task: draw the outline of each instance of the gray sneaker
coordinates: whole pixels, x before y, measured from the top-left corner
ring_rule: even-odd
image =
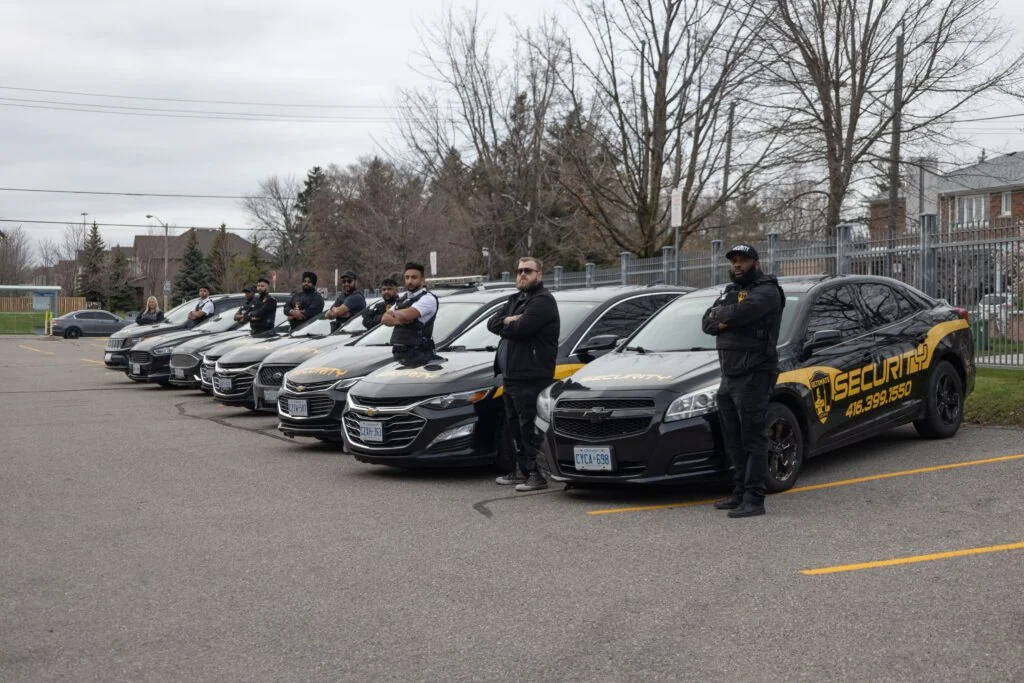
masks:
[[[526,477],[517,471],[514,471],[500,476],[495,479],[495,483],[502,486],[516,485],[526,481]]]
[[[525,492],[541,490],[548,488],[548,484],[544,477],[538,472],[532,472],[527,477],[525,482],[516,485],[515,490],[521,492]]]

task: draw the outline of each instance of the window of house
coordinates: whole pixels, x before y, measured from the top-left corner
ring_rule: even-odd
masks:
[[[1010,216],[1012,212],[1012,192],[1003,192],[1001,196],[1001,216]]]
[[[957,197],[957,223],[966,224],[988,220],[989,216],[987,196],[983,195],[974,195]]]

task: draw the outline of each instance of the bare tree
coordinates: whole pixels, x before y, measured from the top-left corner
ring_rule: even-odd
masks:
[[[831,237],[853,185],[867,178],[870,163],[889,163],[889,136],[894,122],[898,35],[902,33],[905,41],[902,78],[901,123],[904,144],[951,143],[954,124],[991,103],[994,95],[1020,95],[1022,53],[1011,44],[1011,31],[995,17],[991,0],[743,0],[764,26],[758,33],[760,48],[765,54],[765,101],[773,103],[775,113],[770,119],[786,121],[776,129],[791,143],[792,161],[826,171],[822,191],[827,197],[825,220]]]
[[[260,182],[258,193],[246,197],[242,202],[243,209],[248,216],[251,226],[255,228],[253,239],[268,246],[269,250],[275,254],[280,280],[288,285],[297,283],[296,275],[311,264],[308,223],[301,219],[295,202],[302,185],[292,176],[282,178],[272,176]]]
[[[37,242],[36,249],[37,260],[40,266],[44,271],[45,280],[44,284],[49,285],[55,284],[56,280],[56,266],[60,259],[60,241],[54,238],[46,238]]]
[[[0,239],[0,284],[15,285],[26,284],[31,276],[33,264],[32,250],[26,233],[22,227],[18,227],[4,231],[3,239]]]

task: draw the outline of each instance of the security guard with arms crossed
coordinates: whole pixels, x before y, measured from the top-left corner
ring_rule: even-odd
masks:
[[[725,449],[734,467],[734,486],[731,495],[715,504],[715,508],[729,510],[729,517],[747,517],[765,514],[764,502],[768,469],[767,457],[768,445],[766,418],[768,405],[778,374],[777,345],[785,296],[775,277],[766,274],[761,270],[757,251],[751,245],[741,244],[732,248],[726,255],[731,264],[729,285],[703,316],[702,327],[705,333],[715,336],[722,374],[716,401]]]
[[[439,305],[437,297],[425,288],[424,268],[421,264],[410,262],[405,265],[404,274],[404,282],[406,290],[399,298],[396,304],[384,313],[381,319],[383,325],[394,328],[391,340],[393,354],[396,360],[407,366],[421,365],[434,358],[434,343],[432,337],[434,322]]]

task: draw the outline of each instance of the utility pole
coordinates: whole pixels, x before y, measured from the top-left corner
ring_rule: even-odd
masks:
[[[900,153],[904,58],[904,42],[903,25],[896,38],[896,53],[892,131],[889,174],[888,223],[888,248],[886,254],[886,275],[893,277],[892,253],[895,247],[895,242],[897,226],[900,177]]]
[[[722,200],[722,211],[721,228],[719,234],[719,239],[725,234],[728,223],[728,197],[730,177],[734,122],[736,103],[734,102],[730,104],[728,116],[725,158],[723,173]]]
[[[163,310],[168,311],[169,283],[169,243],[168,224],[164,222],[153,214],[147,214],[146,218],[155,220],[163,226],[164,230],[164,274],[163,297]]]

